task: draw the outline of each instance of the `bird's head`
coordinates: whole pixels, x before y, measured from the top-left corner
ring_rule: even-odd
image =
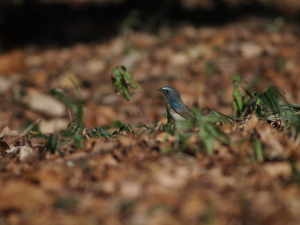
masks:
[[[166,87],[161,87],[163,88],[156,90],[159,91],[167,98],[176,97],[180,97],[180,96],[176,89],[173,88],[168,86],[164,86]]]

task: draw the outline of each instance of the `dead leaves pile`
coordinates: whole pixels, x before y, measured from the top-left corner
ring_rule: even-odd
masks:
[[[176,137],[161,138],[167,134],[157,130],[154,134],[126,135],[108,139],[104,138],[88,139],[85,143],[85,147],[64,155],[46,153],[42,152],[43,141],[31,140],[30,136],[4,136],[1,146],[2,150],[0,180],[0,209],[2,221],[8,224],[169,224],[291,224],[297,224],[300,218],[298,213],[299,207],[300,191],[292,162],[296,167],[300,166],[300,157],[294,142],[284,134],[266,124],[262,124],[254,117],[241,129],[234,125],[225,125],[220,128],[230,136],[232,145],[226,146],[215,143],[213,155],[207,155],[203,149],[197,150],[188,149],[192,146],[204,146],[196,135],[190,138],[193,144],[185,148],[182,152],[162,154],[166,146],[174,146]],[[263,155],[259,162],[252,143],[253,137],[257,138],[263,146]],[[34,148],[31,143],[36,143]]]

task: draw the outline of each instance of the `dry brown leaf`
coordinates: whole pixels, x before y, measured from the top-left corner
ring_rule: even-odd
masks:
[[[274,163],[270,163],[262,165],[264,170],[268,176],[272,177],[273,178],[283,178],[288,179],[291,175],[292,171],[292,167],[291,167],[290,163],[286,162],[276,162]]]
[[[112,123],[117,118],[117,114],[115,110],[112,107],[108,106],[100,106],[94,103],[93,103],[89,102],[91,103],[86,104],[84,112],[84,122],[86,127],[94,127],[108,125]]]
[[[49,78],[49,74],[44,70],[40,70],[34,73],[29,76],[26,76],[26,82],[31,83],[29,84],[34,84],[38,86],[44,85],[48,83],[47,82]]]
[[[277,131],[268,126],[263,127],[265,128],[262,127],[257,131],[260,136],[260,140],[261,140],[263,144],[267,146],[267,149],[264,150],[268,153],[268,157],[273,158],[284,157],[286,156],[285,149],[282,145],[282,144],[278,139],[275,133]]]
[[[254,132],[254,129],[258,126],[259,122],[259,121],[256,115],[253,113],[248,121],[244,126],[244,130],[248,132]]]
[[[19,159],[21,162],[30,160],[30,158],[31,160],[33,156],[35,156],[34,152],[32,148],[28,146],[23,146],[19,147]]]
[[[182,206],[181,214],[184,218],[191,219],[196,217],[202,214],[207,206],[207,205],[204,201],[203,196],[194,194],[191,194],[187,193],[187,195]]]
[[[4,140],[9,144],[14,144],[19,141],[23,138],[21,135],[5,135],[3,139]]]
[[[66,111],[66,107],[63,103],[56,99],[43,93],[36,91],[30,91],[27,95],[23,97],[22,101],[30,108],[41,113],[44,113],[51,116],[62,116],[64,115]]]
[[[263,51],[263,49],[257,44],[249,42],[247,42],[242,44],[241,43],[241,47],[242,55],[246,58],[257,57],[261,55]]]
[[[19,72],[23,72],[26,68],[24,62],[24,56],[22,51],[20,50],[14,50],[16,51],[12,51],[6,54],[4,54],[0,56],[0,73],[3,75],[9,75],[12,73]]]
[[[64,130],[68,127],[67,126],[70,122],[70,120],[58,118],[55,118],[51,120],[42,120],[39,124],[40,131],[43,133],[54,133],[55,131]]]
[[[67,71],[60,75],[60,80],[58,82],[59,87],[63,89],[66,89],[73,90],[77,87],[80,87],[80,81],[76,75],[74,73]]]
[[[5,155],[6,154],[6,150],[8,150],[10,148],[8,144],[7,143],[7,142],[0,140],[0,155]]]
[[[173,143],[175,139],[174,136],[166,132],[163,132],[159,134],[156,136],[156,141],[159,142],[167,142],[165,141],[172,143]]]
[[[48,191],[52,191],[56,192],[57,191],[62,190],[65,180],[67,173],[66,175],[66,170],[61,165],[57,164],[53,168],[52,166],[48,164],[47,166],[36,171],[31,172],[24,175],[24,179],[34,183],[38,183],[40,188],[40,190],[44,189]]]
[[[8,134],[10,130],[8,126],[4,127],[1,131],[0,136],[0,138],[2,138],[7,134]]]
[[[6,149],[6,153],[10,154],[14,154],[18,153],[20,148],[18,147],[13,147],[11,148],[7,150]]]
[[[122,147],[127,148],[128,148],[136,144],[136,140],[132,137],[120,136],[118,139]]]
[[[39,188],[33,185],[31,185],[23,181],[13,180],[1,184],[0,201],[0,210],[4,211],[15,210],[19,211],[20,210],[35,210],[47,206],[52,203],[52,198],[47,194]]]

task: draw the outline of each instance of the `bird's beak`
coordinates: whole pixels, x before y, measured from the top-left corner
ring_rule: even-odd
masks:
[[[162,92],[162,89],[157,89],[157,91]]]

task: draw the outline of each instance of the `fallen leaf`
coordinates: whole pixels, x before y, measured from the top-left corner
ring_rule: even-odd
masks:
[[[21,162],[30,160],[35,154],[34,153],[33,149],[31,147],[25,146],[21,146],[19,149],[19,159]]]
[[[172,143],[172,141],[173,143],[175,139],[174,136],[166,132],[163,132],[161,133],[156,136],[156,141],[159,142],[165,142],[167,141]]]
[[[65,115],[66,107],[63,103],[56,99],[43,93],[36,91],[33,92],[30,92],[30,93],[23,97],[22,101],[30,108],[41,113],[44,113],[51,116],[61,116]]]
[[[8,150],[10,148],[8,144],[4,141],[0,140],[0,155],[5,155],[6,154],[6,150]]]
[[[31,185],[23,181],[13,180],[2,183],[1,182],[0,203],[0,211],[18,210],[16,211],[25,210],[35,210],[39,208],[47,206],[51,203],[51,197],[39,188],[33,185]]]
[[[242,54],[245,58],[250,58],[257,57],[261,55],[263,51],[261,47],[257,44],[249,42],[248,42],[241,44],[241,48]]]
[[[263,144],[267,146],[267,149],[265,150],[270,158],[271,158],[285,157],[285,149],[277,138],[275,134],[276,131],[270,127],[268,126],[263,127],[265,128],[261,128],[257,131]]]
[[[55,119],[47,120],[42,120],[39,124],[40,131],[43,133],[53,133],[53,132],[66,129],[67,125],[71,122],[70,121],[66,119],[54,118]]]

